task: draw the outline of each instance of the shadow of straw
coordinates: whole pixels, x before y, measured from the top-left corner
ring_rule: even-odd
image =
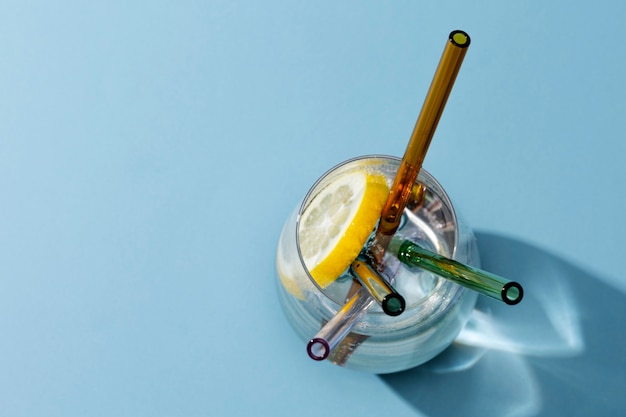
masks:
[[[487,233],[477,233],[483,269],[523,283],[525,291],[524,300],[514,308],[481,296],[471,320],[453,346],[428,363],[408,371],[380,376],[390,387],[422,413],[432,417],[457,415],[470,416],[587,416],[622,415],[626,409],[626,375],[626,356],[623,351],[626,340],[626,295],[566,261],[532,246],[509,238]]]

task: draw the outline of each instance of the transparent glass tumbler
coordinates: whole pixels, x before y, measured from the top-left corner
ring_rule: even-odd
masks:
[[[391,252],[385,256],[385,274],[406,301],[406,310],[400,316],[390,316],[384,313],[379,305],[374,303],[355,325],[347,336],[330,355],[328,360],[338,365],[373,373],[391,373],[411,368],[430,360],[451,344],[469,319],[477,298],[477,293],[428,272],[403,266]],[[343,162],[326,172],[313,186],[285,223],[278,242],[277,255],[278,294],[281,306],[287,319],[303,342],[303,355],[307,342],[341,309],[352,286],[352,279],[347,272],[326,288],[319,288],[306,268],[300,249],[298,236],[301,216],[318,193],[338,178],[355,169],[375,170],[384,174],[390,186],[400,163],[398,158],[386,156],[363,156]],[[413,193],[422,197],[418,200],[412,197],[403,214],[403,221],[395,236],[412,241],[427,249],[470,266],[479,267],[478,252],[474,236],[470,228],[459,219],[451,202],[442,186],[426,170],[421,170],[414,188],[422,187],[424,193]]]

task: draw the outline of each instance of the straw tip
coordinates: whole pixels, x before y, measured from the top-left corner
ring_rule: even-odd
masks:
[[[406,305],[405,300],[400,294],[395,293],[391,293],[383,298],[381,305],[383,310],[385,314],[392,316],[397,316],[403,313],[405,309]]]
[[[466,48],[470,45],[471,41],[471,39],[469,35],[465,32],[461,30],[455,30],[450,33],[449,38],[450,42],[457,46],[461,48]]]
[[[523,299],[524,293],[523,287],[517,282],[512,281],[507,283],[503,286],[501,292],[501,297],[504,302],[509,305],[515,305],[519,303]]]
[[[307,345],[307,352],[311,359],[318,361],[322,361],[328,357],[330,353],[330,347],[327,341],[321,338],[312,338]]]

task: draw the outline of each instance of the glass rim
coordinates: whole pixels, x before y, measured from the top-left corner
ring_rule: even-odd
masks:
[[[334,310],[338,310],[343,306],[325,292],[313,278],[304,261],[300,246],[300,221],[305,210],[312,199],[316,195],[317,189],[331,174],[344,167],[365,160],[379,160],[383,163],[392,163],[399,167],[401,159],[397,157],[383,154],[371,154],[351,158],[336,164],[321,175],[311,186],[298,207],[295,230],[296,246],[299,261],[309,280]],[[449,210],[454,221],[454,239],[450,255],[454,259],[457,254],[457,250],[459,243],[459,234],[458,219],[453,203],[444,188],[435,177],[422,167],[419,173],[417,181],[435,186],[435,194],[442,200]],[[422,306],[435,294],[440,292],[451,291],[451,296],[455,301],[464,292],[464,288],[443,278],[438,277],[438,282],[428,294],[419,300],[407,306],[405,311],[399,318],[406,315],[412,310],[417,310]],[[367,314],[385,315],[384,311],[370,310]]]

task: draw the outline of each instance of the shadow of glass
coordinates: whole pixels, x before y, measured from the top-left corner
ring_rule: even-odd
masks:
[[[622,350],[626,340],[624,321],[626,314],[626,295],[579,268],[538,248],[509,238],[487,233],[476,233],[483,269],[522,283],[525,290],[524,301],[513,307],[481,296],[470,322],[451,347],[426,364],[408,371],[380,376],[390,387],[422,413],[432,417],[456,415],[489,417],[494,416],[555,416],[622,415],[626,407],[625,386],[626,356]]]

